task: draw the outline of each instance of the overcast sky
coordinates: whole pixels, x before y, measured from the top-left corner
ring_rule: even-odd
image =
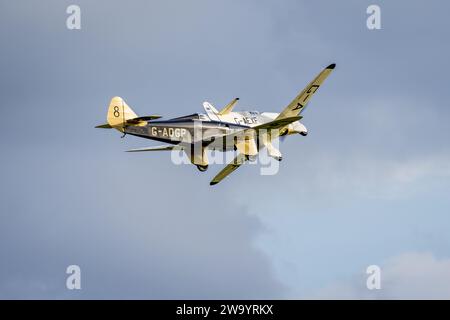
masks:
[[[259,1],[20,1],[0,1],[0,87],[2,106],[0,213],[0,298],[419,298],[450,298],[450,146],[448,73],[450,69],[448,2],[444,1]],[[134,137],[121,138],[117,131],[93,129],[95,125],[104,123],[110,98],[121,95],[138,115],[161,114],[167,118],[202,111],[202,102],[207,100],[219,108],[235,97],[241,97],[236,109],[280,112],[317,73],[332,62],[338,66],[310,102],[302,120],[310,135],[289,137],[281,146],[283,157],[278,175],[261,176],[257,165],[244,166],[213,188],[208,182],[224,166],[215,164],[202,174],[193,166],[172,164],[169,153],[128,154],[123,150],[158,144]],[[382,290],[369,291],[366,287],[366,268],[374,263],[382,269]],[[81,266],[82,290],[66,289],[66,267],[73,264]],[[66,29],[66,8],[73,3],[81,7],[81,30]],[[368,30],[366,8],[373,3],[380,5],[382,30]]]

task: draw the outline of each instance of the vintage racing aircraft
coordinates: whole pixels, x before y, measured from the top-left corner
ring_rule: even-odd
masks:
[[[273,146],[272,141],[281,136],[296,134],[307,135],[307,128],[300,122],[302,118],[301,114],[311,98],[336,66],[332,63],[315,77],[295,98],[281,113],[246,111],[232,111],[238,100],[237,97],[219,111],[208,102],[203,103],[206,114],[198,113],[166,120],[158,120],[162,116],[154,115],[138,117],[121,97],[112,97],[107,114],[107,123],[96,127],[108,129],[113,128],[123,133],[166,143],[167,145],[128,150],[128,152],[135,152],[156,151],[180,149],[185,152],[192,164],[196,165],[200,171],[206,171],[208,167],[208,150],[228,151],[233,150],[239,151],[238,156],[212,179],[211,185],[217,184],[241,165],[257,156],[262,148],[266,148],[269,155],[280,162],[282,156],[279,150]]]

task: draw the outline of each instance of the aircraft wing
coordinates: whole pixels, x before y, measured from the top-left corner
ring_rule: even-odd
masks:
[[[304,109],[311,98],[318,89],[329,75],[335,67],[335,64],[331,64],[316,76],[314,80],[310,82],[306,88],[302,90],[298,96],[282,111],[276,119],[280,119],[294,116],[298,116]]]
[[[246,159],[245,155],[243,154],[238,154],[235,159],[231,162],[223,169],[211,180],[210,185],[214,185],[218,183],[224,179],[226,177],[233,172],[243,164],[245,163]]]
[[[127,150],[126,152],[137,152],[154,151],[168,151],[172,150],[177,147],[180,148],[182,148],[181,147],[174,145],[160,145],[162,146],[157,146],[141,148]]]
[[[241,131],[244,135],[248,133],[253,134],[261,129],[266,129],[268,130],[281,128],[289,124],[302,118],[301,116],[295,116],[293,117],[289,117],[272,121],[252,128]],[[210,185],[214,185],[218,183],[246,162],[247,158],[244,154],[241,153],[236,156],[236,158],[231,162],[223,169],[211,180]]]
[[[286,126],[291,123],[299,120],[302,119],[302,116],[292,116],[294,117],[290,117],[279,119],[274,120],[257,126],[246,129],[241,130],[237,132],[234,132],[229,135],[231,135],[239,137],[253,137],[258,134],[259,130],[265,130],[269,131],[275,129],[280,129]]]
[[[267,129],[265,130],[277,129],[281,128],[291,123],[299,120],[302,119],[302,116],[293,116],[291,117],[287,117],[278,119],[278,118],[274,120],[257,126],[250,129],[250,130],[254,130]]]
[[[295,116],[279,119],[264,123],[260,125],[246,129],[241,130],[237,132],[230,133],[231,136],[239,137],[243,138],[247,140],[250,139],[254,139],[258,135],[260,130],[267,130],[267,132],[272,130],[281,129],[291,123],[300,120],[303,116]]]

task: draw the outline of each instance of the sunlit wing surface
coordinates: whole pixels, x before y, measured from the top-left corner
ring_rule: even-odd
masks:
[[[296,116],[276,120],[248,129],[242,130],[242,135],[253,134],[257,134],[259,130],[266,129],[266,130],[279,129],[287,125],[300,119],[302,116]],[[214,185],[218,183],[233,172],[243,164],[244,164],[247,159],[246,154],[240,153],[237,157],[215,176],[210,183],[210,185]],[[237,148],[241,151],[239,147]]]
[[[223,169],[211,180],[210,185],[214,185],[218,183],[224,179],[226,177],[233,172],[243,164],[244,164],[246,160],[246,156],[242,154],[240,154]]]
[[[264,129],[268,130],[281,128],[293,122],[300,120],[303,117],[299,116],[291,116],[293,117],[288,117],[275,120],[252,128],[252,130],[257,130]]]
[[[257,133],[261,130],[265,130],[280,129],[293,122],[297,121],[303,117],[300,116],[293,116],[295,117],[290,117],[276,120],[272,121],[253,127],[244,129],[230,134],[232,136],[252,136],[255,134],[259,134]],[[226,136],[221,136],[224,137]]]
[[[278,119],[290,117],[294,116],[298,116],[304,109],[311,98],[318,89],[329,75],[335,67],[335,64],[331,64],[320,73],[316,77],[313,81],[310,82],[306,88],[302,90],[298,96],[282,111],[277,118]]]

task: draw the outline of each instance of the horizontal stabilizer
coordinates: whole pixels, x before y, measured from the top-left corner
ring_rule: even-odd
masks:
[[[125,120],[125,121],[126,122],[122,123],[122,127],[131,126],[135,125],[136,126],[142,126],[146,125],[147,121],[148,121],[161,118],[163,116],[155,115],[151,115],[149,116],[137,117]],[[99,125],[94,128],[110,129],[113,128],[110,124],[106,123],[106,124]]]
[[[163,116],[155,115],[149,115],[151,116],[146,116],[138,117],[131,119],[126,120],[128,121],[126,122],[131,123],[135,122],[138,123],[142,121],[148,121],[161,118]]]
[[[103,125],[99,125],[94,128],[110,129],[112,128],[111,125],[107,124],[101,124]]]

